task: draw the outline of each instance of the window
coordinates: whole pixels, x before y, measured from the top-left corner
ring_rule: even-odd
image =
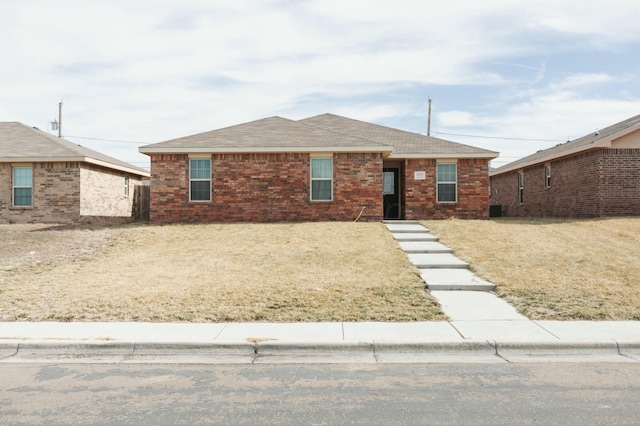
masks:
[[[125,177],[124,180],[124,193],[125,197],[128,197],[129,195],[129,177]]]
[[[545,187],[548,188],[551,186],[551,167],[550,165],[546,165],[545,168]]]
[[[518,196],[518,200],[519,204],[523,204],[524,198],[524,173],[519,171],[518,176],[518,189],[519,187]]]
[[[332,201],[332,158],[311,158],[311,201]]]
[[[32,167],[13,167],[13,206],[18,207],[32,207]]]
[[[440,203],[453,203],[457,202],[457,164],[453,163],[439,163],[437,166],[437,201]]]
[[[204,201],[211,201],[211,163],[210,159],[190,159],[190,165],[189,169],[190,179],[190,201],[195,201],[199,202]]]

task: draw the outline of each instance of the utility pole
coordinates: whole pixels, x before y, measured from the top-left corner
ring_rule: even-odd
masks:
[[[428,98],[428,123],[427,132],[427,136],[430,136],[431,118],[431,108],[432,102],[430,98]]]
[[[61,138],[62,136],[62,109],[63,101],[61,100],[58,105],[59,107],[58,127],[58,137]]]

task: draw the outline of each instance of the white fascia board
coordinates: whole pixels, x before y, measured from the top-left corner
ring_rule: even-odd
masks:
[[[392,159],[459,159],[472,159],[483,158],[488,160],[496,158],[499,156],[499,152],[489,152],[487,153],[476,153],[478,154],[470,153],[461,154],[451,153],[421,154],[392,154],[387,158]]]
[[[139,148],[139,152],[145,154],[208,154],[231,153],[299,153],[322,152],[366,153],[388,153],[392,151],[392,147],[388,146],[364,146],[360,147],[330,146],[325,146],[321,147],[278,147],[226,148],[163,148],[159,147]]]
[[[76,157],[4,157],[0,158],[0,163],[21,163],[25,164],[32,163],[50,163],[73,162],[88,163],[128,173],[145,177],[150,177],[150,173],[145,171],[130,168],[116,164],[95,159],[88,157],[78,156]]]
[[[135,169],[99,160],[87,157],[83,160],[88,163],[98,165],[103,167],[112,169],[117,170],[128,173],[144,177],[150,177],[150,173],[145,171]]]

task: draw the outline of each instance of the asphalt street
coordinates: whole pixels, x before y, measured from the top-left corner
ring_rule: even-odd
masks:
[[[149,424],[387,424],[534,424],[543,425],[576,424],[585,425],[636,424],[640,423],[640,364],[636,363],[552,363],[551,364],[375,364],[235,365],[63,364],[0,364],[0,423],[10,425],[96,424],[100,425]]]

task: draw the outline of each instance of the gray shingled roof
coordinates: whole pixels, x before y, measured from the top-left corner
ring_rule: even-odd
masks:
[[[140,152],[148,154],[159,153],[234,152],[291,152],[314,151],[361,152],[365,151],[390,153],[390,158],[458,158],[462,157],[485,158],[495,158],[498,154],[494,152],[427,136],[355,120],[331,114],[324,114],[297,121],[276,117],[272,117],[141,147]]]
[[[197,134],[141,147],[139,151],[143,153],[180,152],[277,152],[332,150],[344,150],[378,152],[391,152],[391,145],[333,131],[326,129],[279,117],[271,117],[263,119],[207,132]]]
[[[425,157],[433,158],[438,157],[466,157],[493,158],[497,157],[499,153],[483,149],[419,134],[352,119],[331,114],[320,115],[300,120],[300,122],[328,129],[350,135],[356,135],[373,141],[393,144],[394,149],[390,158]]]
[[[143,176],[150,176],[147,171],[109,156],[60,138],[52,136],[47,133],[18,122],[0,122],[0,162],[29,162],[52,161],[81,161],[94,163]]]
[[[605,148],[611,147],[611,143],[613,139],[629,132],[635,128],[640,128],[640,114],[628,119],[574,140],[540,151],[496,169],[489,173],[493,176],[538,164],[547,162],[552,160],[592,149]]]

